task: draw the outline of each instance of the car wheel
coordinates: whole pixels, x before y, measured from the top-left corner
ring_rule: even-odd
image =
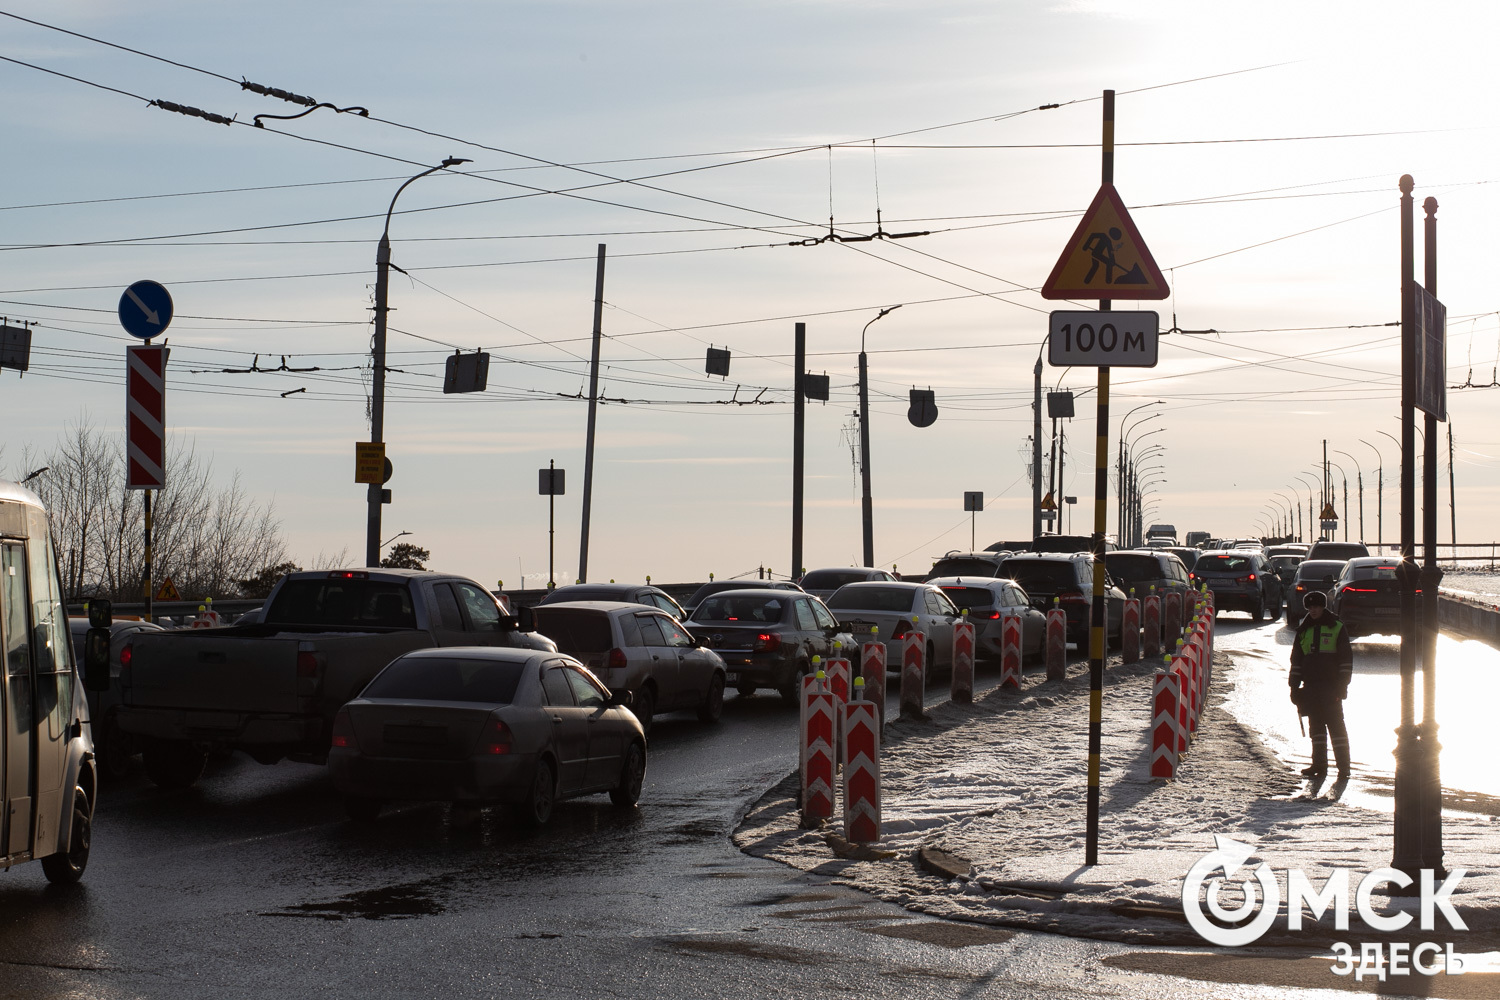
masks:
[[[724,701],[725,680],[722,674],[715,672],[703,700],[698,710],[698,717],[701,722],[708,723],[714,723],[718,722],[722,713]]]
[[[369,797],[348,795],[344,797],[343,803],[347,817],[355,822],[366,823],[373,823],[378,817],[383,805],[381,800]]]
[[[797,705],[801,690],[803,678],[807,675],[809,668],[807,663],[799,663],[789,680],[779,686],[777,690],[783,702],[792,705]]]
[[[157,741],[147,746],[143,752],[143,760],[147,777],[160,788],[170,790],[190,788],[202,776],[208,757],[207,751],[185,741]]]
[[[73,884],[80,880],[87,866],[91,839],[91,820],[87,797],[81,787],[75,787],[75,793],[69,851],[51,854],[42,859],[43,872],[48,881],[54,884]]]
[[[646,754],[642,743],[632,741],[626,753],[619,785],[608,793],[614,805],[624,808],[635,806],[641,796],[646,768]]]
[[[540,759],[537,764],[535,775],[530,791],[520,810],[520,819],[526,826],[539,827],[544,825],[550,820],[555,802],[555,780],[551,763],[545,759]]]
[[[1283,609],[1282,602],[1279,600],[1269,608],[1269,620],[1273,622],[1278,621],[1281,617]]]
[[[655,698],[654,691],[648,687],[643,687],[634,692],[631,708],[642,728],[643,732],[649,735],[651,731],[655,708]]]
[[[1256,622],[1260,622],[1264,620],[1265,612],[1264,602],[1262,598],[1256,605],[1251,614],[1252,619]]]
[[[126,777],[130,770],[131,747],[128,736],[120,729],[115,717],[112,713],[104,725],[100,741],[96,749],[101,774],[110,779],[120,779]]]
[[[744,698],[748,698],[754,695],[756,687],[750,684],[741,684],[736,686],[736,691],[739,697]]]

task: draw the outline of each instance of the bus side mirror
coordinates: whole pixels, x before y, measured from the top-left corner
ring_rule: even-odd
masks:
[[[90,627],[96,629],[101,628],[108,629],[112,624],[112,602],[107,599],[96,598],[89,601],[87,605],[89,623]]]
[[[105,628],[90,628],[86,633],[84,647],[84,679],[86,690],[101,692],[109,691],[111,679],[110,673],[111,629]]]

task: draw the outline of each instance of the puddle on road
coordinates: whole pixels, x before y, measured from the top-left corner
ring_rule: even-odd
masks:
[[[381,920],[411,919],[443,913],[445,907],[422,889],[412,886],[394,886],[377,889],[357,891],[327,902],[295,904],[276,911],[260,912],[259,916],[313,918],[334,921],[353,919]]]

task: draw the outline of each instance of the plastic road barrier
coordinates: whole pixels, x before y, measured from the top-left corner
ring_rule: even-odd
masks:
[[[848,702],[850,693],[850,664],[848,660],[836,657],[828,660],[824,665],[829,688],[835,699],[835,722],[840,725],[842,720],[842,706]],[[841,743],[836,740],[835,747],[840,749]],[[843,732],[840,728],[835,735],[837,736]],[[840,754],[838,761],[843,763],[843,758]]]
[[[953,626],[953,654],[950,693],[950,701],[968,703],[972,702],[975,656],[975,625],[966,619]]]
[[[1022,678],[1022,620],[1019,616],[1007,616],[1002,617],[1002,650],[1000,686],[1019,690]]]
[[[1178,759],[1178,705],[1180,700],[1179,675],[1171,669],[1170,657],[1165,657],[1167,662],[1163,670],[1155,674],[1153,687],[1152,732],[1152,754],[1150,764],[1150,773],[1153,778],[1171,779],[1175,775]]]
[[[1181,594],[1174,591],[1168,591],[1162,598],[1161,623],[1164,641],[1169,645],[1181,635],[1183,622],[1183,599]]]
[[[1053,607],[1047,614],[1046,639],[1045,643],[1046,659],[1046,672],[1048,680],[1059,680],[1065,677],[1066,671],[1066,613],[1059,608]]]
[[[879,840],[881,829],[879,748],[880,744],[880,725],[875,703],[854,699],[843,706],[843,753],[846,763],[843,773],[843,792],[845,839],[853,843],[872,843]]]
[[[1161,600],[1152,587],[1153,592],[1144,599],[1142,607],[1143,642],[1143,652],[1146,657],[1154,658],[1163,654],[1161,623]]]
[[[876,705],[879,719],[882,727],[884,723],[887,662],[885,645],[877,640],[864,643],[861,650],[861,666],[859,680],[863,680],[866,698]]]
[[[833,693],[825,688],[825,678],[820,675],[804,678],[802,693],[801,733],[799,743],[801,762],[801,817],[804,827],[833,816],[835,769],[834,753],[835,729],[835,701]]]
[[[923,707],[926,641],[925,634],[919,631],[911,631],[905,636],[900,684],[900,717],[922,718],[924,714]]]
[[[1122,616],[1122,628],[1121,637],[1123,662],[1130,663],[1137,662],[1140,658],[1140,600],[1133,597],[1126,600]]]

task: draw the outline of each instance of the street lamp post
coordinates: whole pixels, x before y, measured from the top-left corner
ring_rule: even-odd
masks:
[[[1402,456],[1402,442],[1392,434],[1381,430],[1377,430],[1378,433],[1391,439],[1397,448],[1398,456]]]
[[[1293,476],[1308,488],[1308,537],[1313,535],[1318,512],[1314,507],[1313,494],[1314,489],[1321,490],[1321,482],[1305,473],[1298,473]],[[1317,531],[1321,534],[1320,526]]]
[[[423,171],[406,180],[397,190],[391,199],[377,251],[377,272],[374,313],[374,336],[372,355],[371,442],[383,444],[388,298],[388,280],[391,252],[389,233],[390,223],[396,201],[404,190],[415,181],[430,174],[471,161],[467,159],[449,157],[436,166]],[[379,483],[370,483],[367,488],[368,511],[367,526],[366,566],[379,566],[383,486]]]
[[[865,335],[870,325],[899,308],[901,304],[881,309],[878,314],[863,327],[861,335],[861,346],[858,358],[860,423],[860,447],[861,461],[863,565],[871,568],[874,564],[873,535],[873,509],[870,464],[868,380]]]
[[[1383,526],[1382,522],[1383,492],[1383,457],[1377,447],[1363,439],[1359,439],[1361,443],[1372,449],[1377,454],[1377,544],[1376,551],[1379,555],[1382,545]]]
[[[1348,506],[1347,476],[1345,470],[1335,462],[1330,461],[1329,465],[1334,469],[1339,472],[1343,486],[1344,515],[1343,532],[1343,540],[1347,541],[1349,515]]]
[[[1159,405],[1164,402],[1158,399],[1141,404],[1126,412],[1120,422],[1121,434],[1118,455],[1118,465],[1117,470],[1119,479],[1118,500],[1118,517],[1119,539],[1122,545],[1126,542],[1126,512],[1128,500],[1126,489],[1127,446],[1125,439],[1126,425],[1132,415],[1141,410],[1154,405]]]
[[[1335,449],[1336,453],[1350,458],[1356,466],[1357,474],[1359,525],[1359,533],[1358,540],[1363,543],[1365,539],[1363,524],[1363,496],[1362,469],[1356,457],[1345,451]]]

